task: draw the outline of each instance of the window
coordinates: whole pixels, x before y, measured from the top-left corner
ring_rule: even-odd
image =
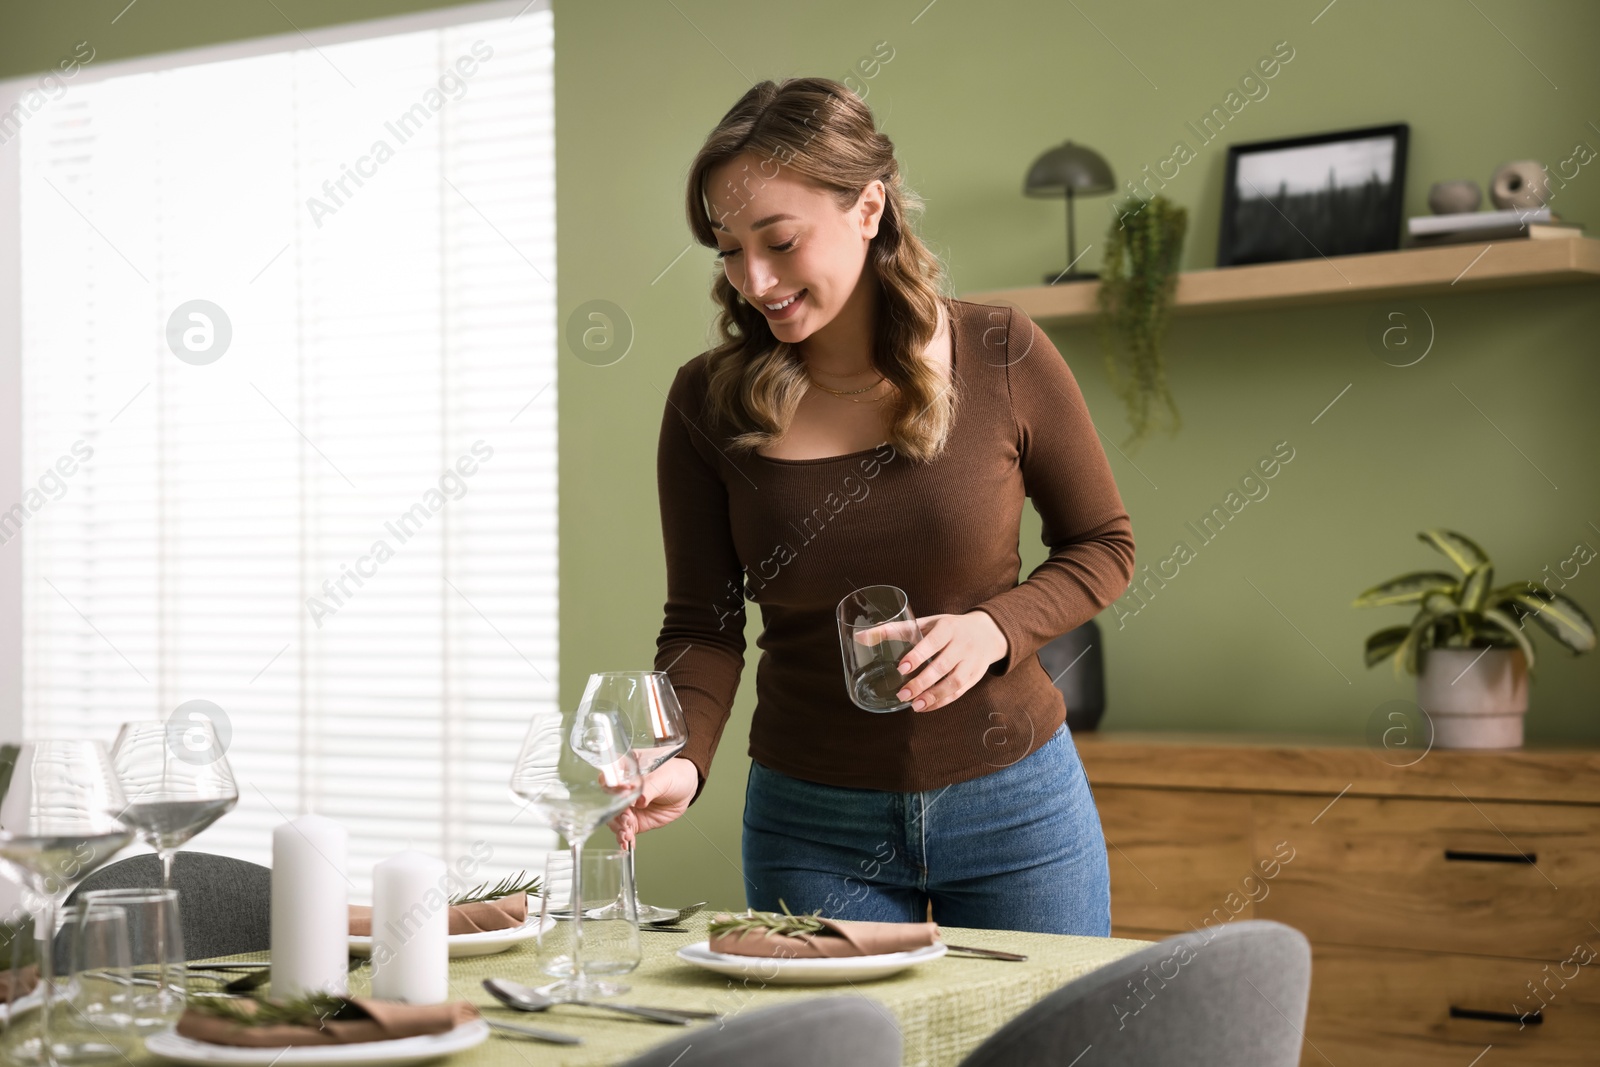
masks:
[[[531,709],[557,700],[557,600],[553,18],[545,1],[442,11],[81,71],[16,133],[21,242],[21,502],[0,518],[0,551],[21,552],[23,733],[113,736],[121,720],[204,713],[224,720],[241,803],[192,846],[269,863],[271,826],[308,810],[339,820],[351,833],[350,881],[364,894],[373,862],[410,845],[454,861],[492,847],[482,878],[538,867],[554,838],[517,812],[506,783]]]

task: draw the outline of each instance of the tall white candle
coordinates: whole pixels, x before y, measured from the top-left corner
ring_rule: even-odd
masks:
[[[375,865],[373,873],[373,959],[372,994],[375,998],[419,1004],[441,1003],[448,998],[448,900],[442,888],[447,884],[447,867],[441,859],[413,850],[397,854]]]
[[[348,948],[348,831],[332,820],[311,813],[275,828],[273,835],[271,918],[271,991],[274,999],[294,999],[315,991],[342,995],[347,993]]]

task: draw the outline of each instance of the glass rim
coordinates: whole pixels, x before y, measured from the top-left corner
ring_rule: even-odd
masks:
[[[856,624],[845,621],[843,614],[846,603],[864,593],[868,593],[877,590],[886,590],[892,592],[898,601],[900,606],[896,613],[910,611],[909,596],[904,590],[897,586],[889,584],[877,584],[860,587],[843,596],[836,606],[836,617],[841,625],[856,627]],[[879,622],[866,625],[880,625]]]
[[[581,858],[586,859],[592,856],[604,860],[623,858],[629,855],[629,850],[617,848],[592,848],[585,844],[581,852]],[[571,854],[569,850],[564,849],[552,850],[551,855],[563,857],[567,862],[571,862]],[[546,862],[547,866],[549,862],[548,856]]]
[[[128,918],[126,909],[121,905],[86,900],[87,894],[72,903],[60,907],[60,916],[63,922],[82,922],[114,919],[126,923]]]
[[[179,890],[175,888],[155,888],[130,887],[84,891],[78,899],[118,907],[131,903],[179,903]]]
[[[668,672],[657,670],[618,670],[616,671],[602,671],[590,672],[589,678],[601,677],[606,678],[612,678],[625,677],[632,678],[654,676],[658,676],[663,679],[668,679]]]
[[[210,729],[215,733],[215,722],[203,715],[193,719],[185,720],[171,718],[126,720],[118,724],[117,730],[118,734],[131,729],[154,729],[158,728],[187,730],[199,727]]]

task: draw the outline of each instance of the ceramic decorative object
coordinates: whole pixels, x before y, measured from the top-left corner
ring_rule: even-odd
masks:
[[[1417,703],[1431,718],[1436,748],[1520,748],[1523,743],[1523,725],[1528,706],[1528,676],[1526,660],[1520,648],[1461,649],[1430,648],[1423,655],[1423,667],[1417,678]]]
[[[1533,208],[1544,206],[1549,197],[1549,186],[1548,177],[1540,163],[1532,160],[1504,163],[1491,176],[1490,195],[1493,203],[1498,209]]]
[[[1431,210],[1436,214],[1451,214],[1477,211],[1482,203],[1482,191],[1474,181],[1464,179],[1452,181],[1434,183],[1430,189],[1428,203]]]

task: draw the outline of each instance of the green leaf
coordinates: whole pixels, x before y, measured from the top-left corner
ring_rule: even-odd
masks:
[[[1465,611],[1478,612],[1484,609],[1494,573],[1492,564],[1484,563],[1472,569],[1467,575],[1462,584],[1459,600]]]
[[[1373,587],[1362,593],[1352,604],[1357,607],[1390,606],[1417,603],[1430,593],[1439,592],[1453,595],[1457,585],[1457,578],[1445,572],[1418,571],[1405,574]]]
[[[1410,626],[1402,625],[1384,629],[1369,636],[1365,644],[1365,665],[1370,668],[1396,652],[1410,631]]]
[[[1469,573],[1474,569],[1490,562],[1489,558],[1482,548],[1466,536],[1456,532],[1442,529],[1432,529],[1418,533],[1418,538],[1436,549],[1452,561],[1464,574]]]
[[[1497,608],[1488,608],[1483,613],[1485,619],[1496,629],[1502,631],[1522,649],[1526,660],[1528,669],[1532,671],[1535,664],[1535,649],[1518,622]]]
[[[1423,609],[1438,615],[1446,615],[1459,613],[1460,609],[1459,603],[1452,595],[1440,592],[1431,592],[1424,597],[1421,605]]]
[[[1539,588],[1531,581],[1521,581],[1509,583],[1495,588],[1487,595],[1487,602],[1492,606],[1497,606],[1511,602],[1521,593],[1534,591]]]
[[[1404,671],[1414,675],[1419,673],[1419,660],[1421,648],[1425,633],[1437,620],[1437,616],[1427,611],[1420,611],[1415,618],[1401,644],[1395,653],[1395,672],[1397,677]]]
[[[1514,596],[1516,603],[1527,609],[1537,623],[1553,637],[1576,654],[1593,650],[1596,645],[1596,632],[1594,624],[1578,604],[1566,596],[1535,587]]]

